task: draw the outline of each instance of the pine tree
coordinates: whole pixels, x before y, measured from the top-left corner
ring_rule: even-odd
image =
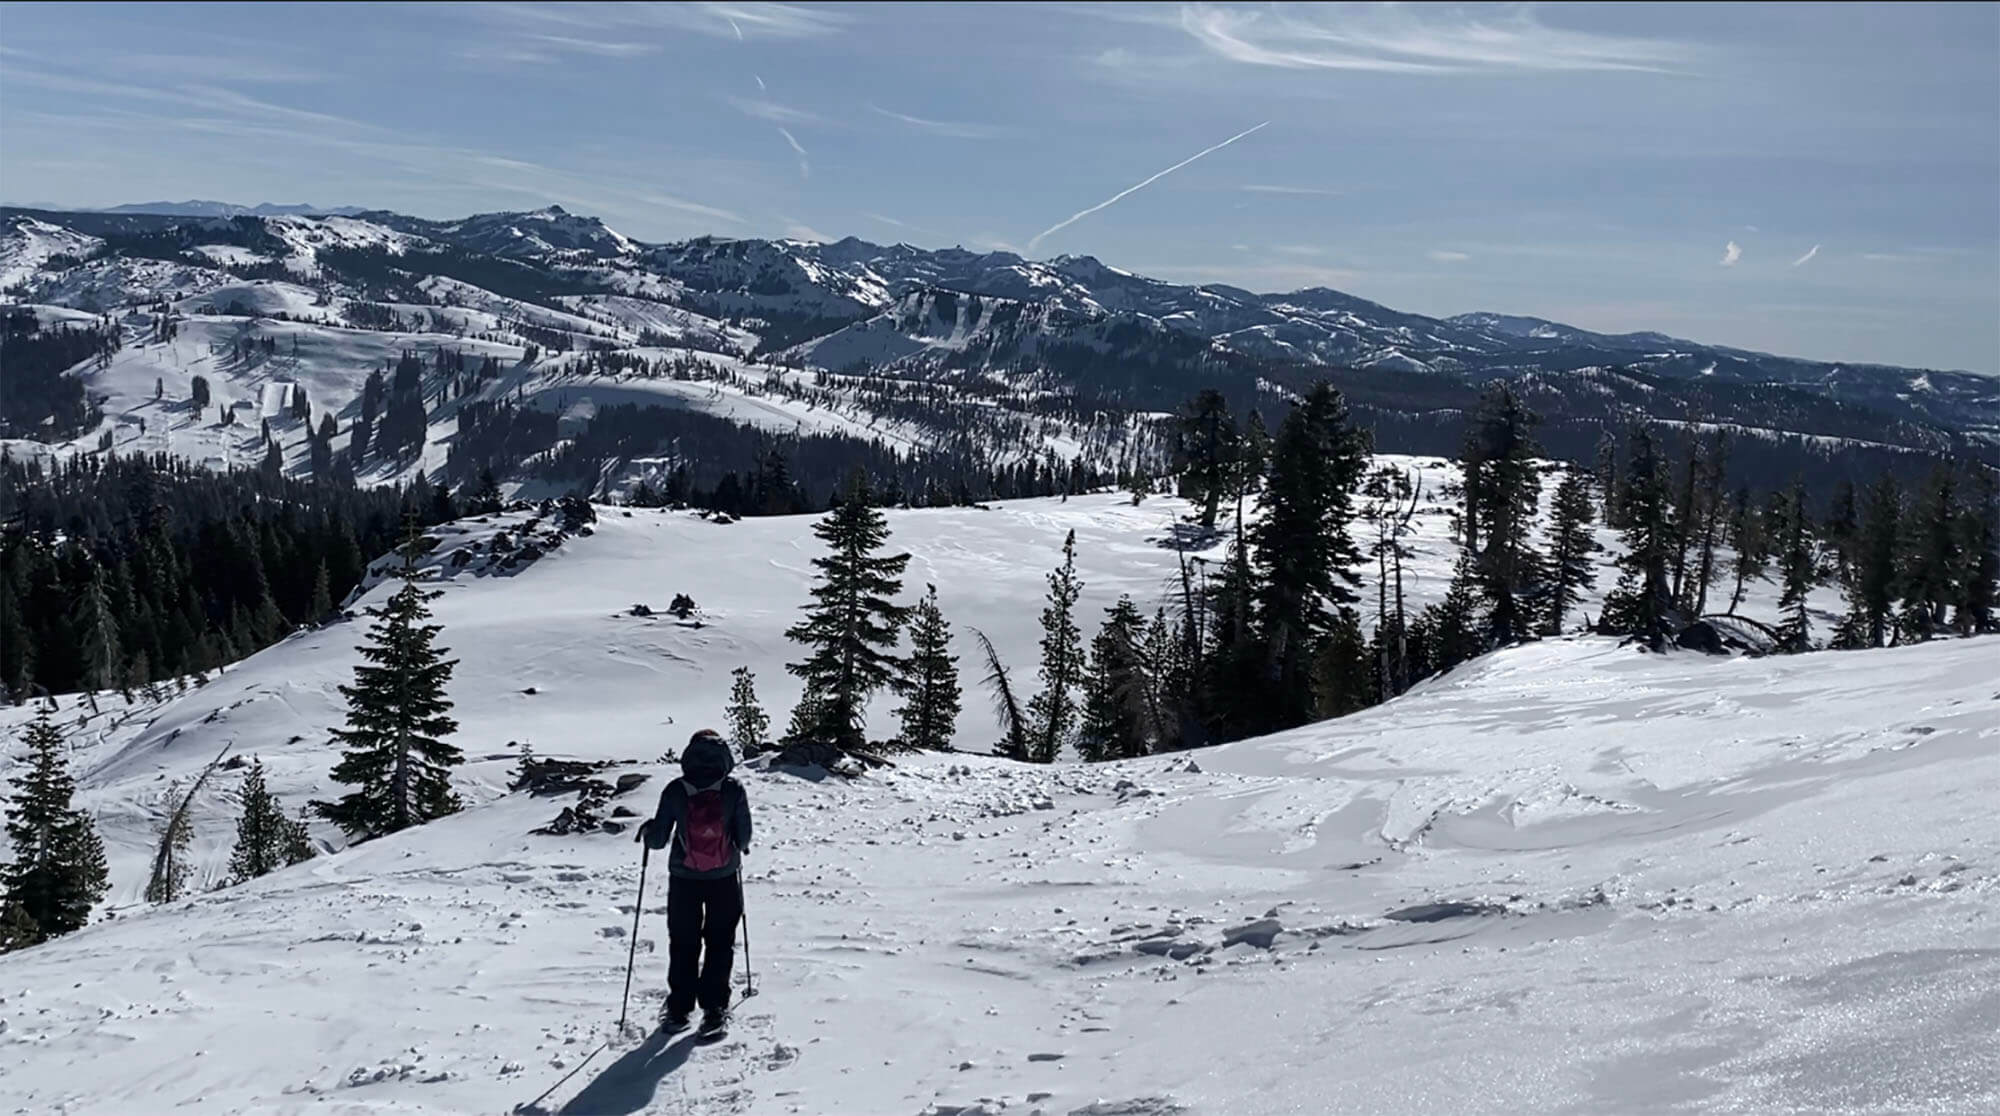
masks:
[[[1342,396],[1328,384],[1320,383],[1291,409],[1276,438],[1267,486],[1264,518],[1255,526],[1252,588],[1257,643],[1262,654],[1261,685],[1246,697],[1253,730],[1275,730],[1303,724],[1312,717],[1314,660],[1320,640],[1335,628],[1337,607],[1356,603],[1361,555],[1349,534],[1353,499],[1367,464],[1365,437],[1351,426]]]
[[[1728,523],[1727,536],[1733,553],[1729,564],[1734,580],[1726,615],[1734,616],[1744,599],[1746,582],[1751,579],[1761,579],[1767,571],[1770,558],[1770,543],[1768,527],[1760,506],[1752,500],[1747,487],[1740,487],[1732,504]]]
[[[1130,494],[1132,506],[1139,506],[1147,496],[1152,495],[1155,489],[1152,476],[1143,469],[1133,470],[1128,479],[1127,489]]]
[[[1240,513],[1245,494],[1255,490],[1262,482],[1270,461],[1273,441],[1261,412],[1253,407],[1245,424],[1241,444],[1237,494]]]
[[[168,786],[163,802],[168,811],[156,827],[156,848],[152,869],[144,894],[147,903],[171,903],[184,894],[192,867],[187,856],[193,835],[191,814],[187,808],[193,794],[192,788],[184,794],[177,780]]]
[[[755,690],[755,677],[747,666],[740,666],[732,672],[732,685],[725,716],[730,738],[741,756],[748,757],[758,754],[766,748],[769,719],[758,700]]]
[[[1421,474],[1410,474],[1397,467],[1385,466],[1370,472],[1362,491],[1367,498],[1360,515],[1374,526],[1374,539],[1366,552],[1377,560],[1377,591],[1375,661],[1378,689],[1387,696],[1402,692],[1408,686],[1408,657],[1403,562],[1414,554],[1401,540],[1412,530],[1412,521],[1418,505]]]
[[[956,657],[950,653],[950,628],[938,605],[935,585],[928,585],[926,594],[914,609],[910,625],[912,651],[906,663],[901,687],[906,701],[899,711],[904,744],[912,749],[941,750],[949,748],[962,702]]]
[[[1635,424],[1628,437],[1628,462],[1619,509],[1619,523],[1625,546],[1618,563],[1622,573],[1618,587],[1607,596],[1599,626],[1603,632],[1637,635],[1655,647],[1665,646],[1678,619],[1668,578],[1672,558],[1673,526],[1661,465],[1651,433],[1643,424]]]
[[[1040,619],[1042,627],[1040,676],[1043,689],[1029,702],[1029,715],[1033,730],[1029,757],[1033,762],[1053,763],[1074,734],[1079,711],[1074,691],[1083,682],[1084,660],[1081,636],[1074,613],[1083,584],[1074,574],[1075,534],[1072,529],[1065,538],[1062,564],[1048,575],[1048,598]]]
[[[334,606],[331,595],[329,570],[325,559],[321,557],[316,566],[308,607],[309,618],[316,623],[332,613]]]
[[[1603,521],[1607,527],[1618,528],[1622,526],[1618,508],[1623,496],[1623,488],[1617,460],[1617,440],[1610,429],[1601,431],[1597,447],[1596,482],[1601,503]]]
[[[36,652],[36,641],[26,622],[20,603],[21,596],[4,570],[0,570],[0,699],[17,706],[26,701],[33,688],[33,663]]]
[[[1879,647],[1886,641],[1898,587],[1898,548],[1901,530],[1902,498],[1895,477],[1885,474],[1868,491],[1859,523],[1850,539],[1847,592],[1853,623],[1840,642],[1844,645]]]
[[[1213,529],[1221,497],[1232,490],[1233,472],[1238,463],[1240,435],[1234,417],[1221,393],[1213,388],[1202,391],[1182,408],[1175,426],[1175,464],[1182,473],[1181,495],[1200,504],[1201,512],[1199,522],[1204,529]]]
[[[1965,565],[1956,528],[1958,476],[1951,466],[1939,466],[1926,481],[1904,517],[1900,585],[1903,606],[1898,626],[1901,639],[1916,641],[1929,639],[1946,625],[1948,604],[1960,595],[1957,580]]]
[[[309,467],[314,479],[324,482],[332,480],[332,440],[338,431],[333,414],[328,412],[323,414],[320,424],[308,441]]]
[[[1524,406],[1505,383],[1496,383],[1485,392],[1467,434],[1463,460],[1465,478],[1465,533],[1489,608],[1490,639],[1497,646],[1529,636],[1533,629],[1530,600],[1539,592],[1542,573],[1541,557],[1530,544],[1530,533],[1539,502],[1540,478],[1534,459],[1540,451],[1531,434],[1537,418]]]
[[[346,726],[331,735],[347,749],[332,773],[333,780],[358,788],[334,803],[314,803],[320,814],[357,838],[383,835],[454,813],[460,805],[450,786],[450,770],[463,760],[461,749],[445,741],[457,728],[445,690],[456,664],[433,643],[442,626],[429,623],[429,602],[441,594],[419,588],[412,568],[406,565],[404,585],[381,608],[368,610],[376,619],[360,652],[366,663],[356,665],[354,685],[339,687],[349,704]]]
[[[23,927],[31,925],[35,942],[79,929],[87,923],[91,909],[108,892],[108,871],[101,841],[89,817],[71,806],[74,787],[62,750],[62,736],[43,709],[23,735],[28,754],[24,770],[10,781],[16,792],[6,814],[13,859],[0,872],[0,911],[18,911],[8,917],[14,928],[4,932],[13,942],[29,936]]]
[[[1779,606],[1782,617],[1778,629],[1779,649],[1791,653],[1811,650],[1811,626],[1807,608],[1807,597],[1817,581],[1817,559],[1804,503],[1804,484],[1799,480],[1788,495],[1780,528],[1778,555],[1782,590]]]
[[[812,560],[820,572],[805,619],[787,631],[788,638],[808,649],[805,660],[787,665],[787,670],[804,680],[806,689],[793,721],[793,734],[852,748],[864,742],[862,711],[869,696],[894,678],[900,665],[893,651],[908,609],[893,603],[910,555],[880,555],[889,535],[886,519],[870,505],[866,480],[858,470],[851,477],[842,501],[814,526],[814,534],[828,546],[828,555]]]
[[[81,641],[84,667],[83,681],[87,690],[93,692],[109,690],[118,684],[123,664],[123,657],[116,611],[109,598],[103,566],[93,565],[89,582],[79,600],[75,618],[76,630]]]
[[[261,876],[293,862],[289,859],[294,827],[300,824],[287,817],[267,787],[261,759],[256,759],[246,777],[242,793],[242,812],[237,825],[237,838],[232,853],[229,868],[231,882],[239,883]]]
[[[1469,557],[1461,552],[1445,597],[1439,602],[1426,608],[1422,623],[1428,670],[1433,673],[1447,671],[1483,653],[1486,649],[1481,633],[1480,598],[1477,575]]]
[[[1703,449],[1696,499],[1698,525],[1693,532],[1695,552],[1692,585],[1682,597],[1683,607],[1692,615],[1698,616],[1707,612],[1707,596],[1716,571],[1716,547],[1723,530],[1726,514],[1723,490],[1728,452],[1727,436],[1719,431]]]
[[[1837,564],[1836,575],[1844,585],[1853,578],[1852,568],[1856,562],[1860,539],[1861,524],[1857,490],[1852,479],[1843,477],[1837,485],[1831,506],[1821,534]]]
[[[1671,536],[1671,571],[1670,596],[1683,611],[1687,611],[1685,603],[1689,598],[1688,561],[1695,528],[1700,521],[1699,503],[1700,489],[1699,479],[1703,469],[1701,444],[1699,438],[1689,434],[1680,483],[1674,497]]]
[[[40,929],[24,907],[17,903],[0,899],[0,956],[36,944],[42,939]]]
[[[281,855],[285,866],[292,866],[314,858],[318,852],[311,839],[308,817],[302,813],[299,817],[286,820],[282,832]]]
[[[468,514],[475,515],[490,515],[499,513],[503,508],[503,501],[499,485],[494,474],[490,468],[482,468],[479,474],[476,488],[469,503]]]
[[[1587,477],[1580,471],[1568,470],[1559,484],[1553,500],[1549,548],[1550,561],[1547,611],[1542,630],[1547,635],[1561,635],[1568,613],[1579,601],[1583,592],[1595,585],[1596,569],[1592,556],[1598,549],[1591,527],[1594,507]]]
[[[1996,628],[1996,603],[2000,603],[2000,478],[1989,470],[1980,473],[1972,483],[1958,520],[1959,548],[1965,562],[1958,578],[1959,590],[1953,622],[1957,632],[1967,635],[1993,632]]]
[[[1088,669],[1084,680],[1080,727],[1076,743],[1079,755],[1088,762],[1147,754],[1151,750],[1144,716],[1150,682],[1145,658],[1146,622],[1128,594],[1106,611],[1105,621],[1090,644]]]
[[[1353,608],[1343,607],[1336,612],[1333,628],[1321,641],[1315,656],[1313,684],[1314,716],[1323,719],[1343,716],[1371,706],[1379,700],[1376,674],[1372,668],[1370,651],[1362,634],[1358,615]]]
[[[981,652],[981,661],[987,669],[982,682],[988,690],[1002,735],[994,751],[995,755],[1022,762],[1030,761],[1032,732],[1026,711],[1018,700],[1012,684],[1011,670],[1004,662],[989,638],[979,629],[972,630]]]
[[[1196,675],[1199,644],[1170,621],[1165,607],[1158,608],[1146,632],[1141,659],[1143,674],[1139,680],[1144,688],[1139,704],[1154,729],[1149,751],[1180,749],[1200,740],[1198,718],[1200,689]]]
[[[371,419],[365,417],[354,420],[350,427],[350,439],[348,449],[349,466],[358,469],[366,463],[373,436]]]
[[[1260,707],[1266,656],[1259,639],[1254,615],[1256,584],[1249,548],[1242,539],[1239,519],[1239,538],[1230,548],[1220,576],[1196,603],[1205,609],[1207,649],[1198,681],[1199,703],[1206,729],[1218,739],[1231,740],[1255,734],[1264,725],[1267,712]],[[1203,646],[1199,631],[1184,641],[1198,655]]]

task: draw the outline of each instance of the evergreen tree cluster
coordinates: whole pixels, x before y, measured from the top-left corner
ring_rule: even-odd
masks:
[[[305,819],[286,817],[276,797],[267,787],[262,760],[253,760],[242,789],[242,809],[229,865],[231,882],[244,882],[316,856]]]
[[[431,488],[359,490],[345,486],[288,480],[257,471],[217,473],[163,457],[81,456],[50,466],[0,457],[0,692],[18,703],[34,691],[129,690],[213,669],[262,648],[301,624],[319,621],[362,578],[367,556],[390,548],[406,504],[428,524],[455,510]]]
[[[1659,647],[1690,619],[1716,611],[1735,616],[1752,582],[1773,576],[1780,589],[1777,647],[1790,653],[1809,650],[1823,642],[1842,648],[1871,647],[1994,630],[1996,581],[2000,581],[2000,508],[1995,471],[1980,465],[1943,463],[1908,487],[1888,472],[1862,490],[1846,480],[1836,485],[1823,511],[1816,512],[1805,478],[1758,498],[1746,484],[1729,491],[1725,465],[1733,448],[1720,434],[1687,442],[1682,460],[1670,468],[1651,429],[1641,423],[1628,431],[1623,461],[1605,457],[1598,473],[1614,477],[1604,517],[1623,534],[1620,585],[1607,597],[1598,630],[1637,636]],[[1830,632],[1817,632],[1807,600],[1814,589],[1830,583],[1842,588],[1846,611]]]
[[[1832,644],[1842,648],[1874,647],[1922,641],[1949,634],[1968,635],[2000,631],[2000,493],[2000,477],[1983,468],[1943,465],[1908,490],[1886,475],[1860,496],[1844,486],[1836,495],[1832,512],[1821,529],[1846,601],[1846,611],[1833,634]]]
[[[75,366],[89,360],[107,362],[120,347],[119,332],[108,318],[91,325],[61,325],[43,329],[36,313],[30,309],[0,308],[0,438],[24,438],[50,442],[65,441],[94,426],[101,418],[101,408],[89,398],[81,378],[65,374]]]
[[[642,459],[665,458],[670,462],[641,478],[626,497],[635,506],[703,508],[737,517],[822,512],[834,504],[847,472],[858,465],[869,477],[871,498],[883,506],[964,506],[978,501],[1080,493],[1113,482],[1115,472],[1041,454],[998,464],[989,447],[969,441],[916,450],[843,434],[819,432],[776,433],[687,409],[619,404],[600,408],[579,430],[559,439],[557,413],[506,401],[464,400],[455,411],[458,430],[450,449],[444,476],[460,485],[486,470],[593,488],[611,467]]]

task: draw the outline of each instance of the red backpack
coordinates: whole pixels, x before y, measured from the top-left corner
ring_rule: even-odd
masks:
[[[685,867],[691,871],[706,872],[728,867],[733,854],[733,846],[727,831],[725,805],[721,787],[705,791],[689,793],[686,821],[682,829],[682,843]]]

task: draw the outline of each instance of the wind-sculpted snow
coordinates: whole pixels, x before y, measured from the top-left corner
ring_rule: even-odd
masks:
[[[779,724],[795,696],[782,629],[796,617],[816,551],[804,517],[713,523],[682,513],[602,509],[595,528],[508,570],[495,557],[548,529],[530,510],[445,527],[424,562],[452,656],[464,814],[161,908],[136,903],[166,786],[216,757],[258,755],[288,810],[329,794],[330,741],[366,617],[295,635],[166,705],[61,699],[82,795],[110,842],[115,895],[97,926],[0,961],[0,1109],[40,1112],[506,1112],[579,1070],[543,1104],[548,1112],[1112,1115],[1437,1111],[1988,1112],[2000,1105],[2000,815],[2000,698],[1991,639],[1765,659],[1644,654],[1587,636],[1546,641],[1481,659],[1366,713],[1259,740],[1117,764],[1025,766],[976,754],[914,756],[851,780],[745,767],[760,836],[746,863],[756,986],[722,1045],[613,1036],[639,874],[630,832],[531,837],[571,801],[503,791],[519,753],[626,762],[612,771],[647,778],[606,810],[646,813],[691,730],[718,723],[732,668],[748,664]],[[1126,591],[1150,607],[1178,577],[1173,501],[1093,497],[890,513],[893,545],[910,550],[909,596],[934,580],[964,656],[975,625],[1030,680],[1042,574],[1074,527],[1087,617]],[[242,773],[227,769],[195,801],[197,884],[215,884],[226,860]],[[635,1015],[658,1011],[664,967],[664,890],[655,872],[639,925]],[[969,693],[958,742],[982,750],[996,738],[979,695]],[[1419,599],[1442,593],[1441,556],[1424,546]],[[27,710],[0,710],[10,765]],[[663,613],[676,592],[697,602],[685,619]]]

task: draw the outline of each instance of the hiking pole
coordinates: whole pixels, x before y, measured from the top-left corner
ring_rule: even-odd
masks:
[[[642,845],[642,860],[637,899],[635,905],[633,930],[628,950],[628,962],[623,995],[621,999],[621,1013],[618,1025],[619,1032],[623,1034],[626,1024],[630,990],[636,958],[637,937],[643,906],[645,879],[650,852],[650,845]]]
[[[737,875],[739,895],[739,922],[741,929],[744,949],[745,999],[752,997],[756,994],[751,962],[750,943],[747,924],[747,911],[744,900],[744,891],[741,870]]]

